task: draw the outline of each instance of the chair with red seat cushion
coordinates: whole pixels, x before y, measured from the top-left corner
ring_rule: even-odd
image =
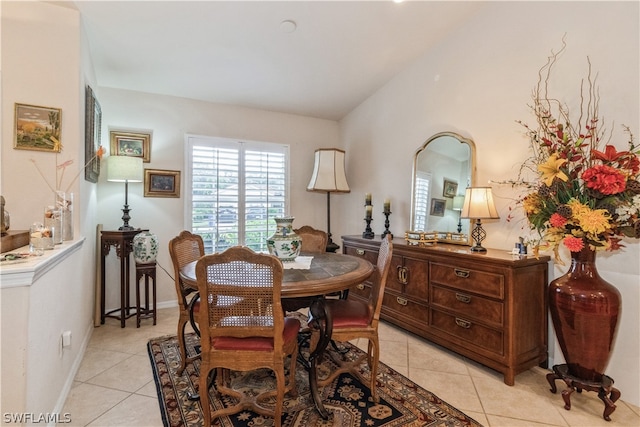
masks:
[[[334,360],[338,366],[337,370],[332,371],[327,378],[317,381],[320,387],[331,383],[341,374],[347,372],[358,377],[363,384],[367,384],[367,379],[362,376],[358,368],[366,357],[371,377],[368,380],[372,396],[375,402],[379,401],[376,390],[376,379],[379,360],[379,350],[378,327],[380,314],[387,277],[390,267],[393,249],[390,235],[386,235],[380,246],[376,267],[371,278],[371,292],[367,301],[357,300],[352,298],[342,299],[327,299],[325,303],[332,319],[331,323],[325,326],[327,337],[335,341],[348,341],[360,338],[368,339],[368,352],[356,360],[351,362],[341,359]],[[319,341],[324,338],[320,336],[320,332],[315,322],[321,320],[311,317],[309,322],[312,332],[310,348],[315,349]]]
[[[196,276],[202,303],[198,321],[201,331],[201,357],[199,389],[200,399],[204,414],[204,425],[209,427],[212,419],[249,409],[263,415],[273,417],[276,426],[280,426],[285,392],[295,395],[295,372],[298,349],[297,336],[300,323],[295,319],[284,317],[281,301],[283,270],[281,261],[275,256],[257,253],[246,247],[234,246],[221,253],[203,256],[196,265]],[[226,384],[229,371],[249,371],[269,367],[275,374],[276,390],[265,390],[254,396],[247,396]],[[208,391],[208,375],[215,369],[223,371],[215,383],[218,392],[235,397],[239,403],[211,411]],[[274,408],[261,405],[262,401],[275,395],[276,401]],[[286,357],[290,357],[289,382],[285,377],[284,365]],[[232,300],[234,304],[221,304],[220,300]]]
[[[179,314],[177,333],[181,358],[181,364],[177,371],[178,375],[181,375],[187,364],[199,357],[199,354],[191,357],[187,356],[184,337],[186,324],[190,321],[195,331],[199,334],[195,318],[196,314],[199,310],[200,302],[197,295],[191,295],[197,291],[187,286],[180,278],[180,270],[187,264],[198,260],[204,253],[204,245],[202,237],[185,230],[176,237],[169,241],[169,251],[174,269],[174,278],[177,295],[178,296]]]

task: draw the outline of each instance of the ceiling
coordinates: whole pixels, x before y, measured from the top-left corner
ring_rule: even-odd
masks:
[[[454,30],[486,3],[482,2],[434,1],[410,1],[395,3],[389,0],[369,1],[264,1],[76,1],[87,34],[98,86],[154,93],[334,120],[341,119],[402,70]]]

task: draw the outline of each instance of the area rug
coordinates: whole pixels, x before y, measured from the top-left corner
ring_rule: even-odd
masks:
[[[322,389],[323,402],[330,415],[328,420],[323,420],[316,410],[309,392],[307,372],[299,362],[296,377],[298,395],[295,399],[285,395],[282,423],[283,427],[305,427],[336,426],[343,427],[448,426],[482,426],[477,422],[428,391],[415,384],[397,372],[380,362],[377,387],[380,400],[378,404],[372,401],[369,388],[350,375],[344,374]],[[188,400],[188,394],[198,392],[199,360],[189,364],[181,376],[176,375],[180,360],[177,336],[167,336],[149,340],[148,350],[159,397],[159,406],[165,427],[202,426],[203,422],[202,409],[199,401]],[[245,410],[238,414],[213,420],[212,426],[265,427],[274,426],[274,420]],[[269,370],[261,370],[248,373],[234,373],[232,378],[234,388],[242,387],[246,390],[276,383]],[[220,399],[212,386],[209,392],[212,405],[216,408],[233,403],[226,396]],[[187,347],[189,354],[195,354],[199,349],[199,340],[195,334],[187,334]],[[326,355],[319,367],[320,378],[333,368],[333,363]],[[347,342],[341,350],[348,350],[346,357],[356,357],[363,352]],[[369,376],[365,362],[362,367],[364,374]],[[305,347],[300,349],[304,356]]]

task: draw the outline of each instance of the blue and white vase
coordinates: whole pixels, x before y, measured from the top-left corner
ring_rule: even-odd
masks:
[[[293,261],[300,254],[301,244],[301,238],[293,230],[292,224],[294,219],[293,217],[286,217],[284,218],[274,218],[277,228],[274,235],[267,239],[267,246],[269,253],[276,256],[282,261]]]
[[[145,264],[155,262],[158,254],[158,240],[156,235],[147,231],[142,231],[134,236],[133,241],[133,252],[136,263],[141,264]]]

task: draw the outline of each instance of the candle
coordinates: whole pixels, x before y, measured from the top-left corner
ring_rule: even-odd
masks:
[[[371,205],[372,199],[371,193],[366,193],[365,196],[365,205]]]
[[[366,219],[371,219],[372,217],[372,205],[366,205],[365,208]]]
[[[390,213],[390,201],[389,199],[385,199],[384,202],[384,213]]]

